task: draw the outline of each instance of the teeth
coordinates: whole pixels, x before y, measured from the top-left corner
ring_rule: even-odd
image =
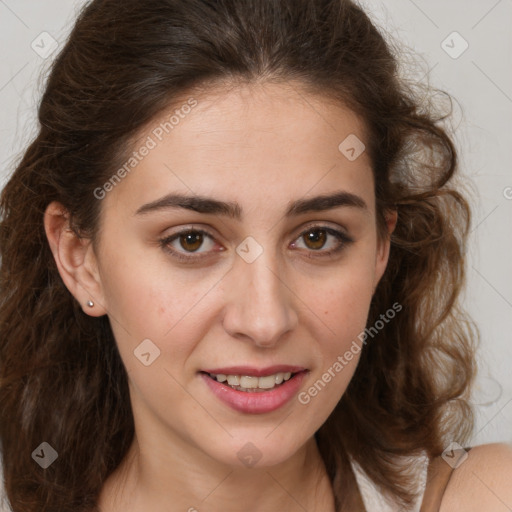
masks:
[[[276,376],[272,375],[264,377],[260,377],[258,380],[258,386],[259,388],[268,389],[272,389],[276,384]]]
[[[259,378],[258,377],[250,376],[241,376],[239,380],[240,380],[239,385],[242,387],[250,389],[254,389],[258,387],[259,382]]]
[[[227,381],[230,386],[236,386],[240,384],[240,377],[236,375],[228,375],[227,377]]]
[[[261,377],[241,375],[210,374],[211,377],[222,383],[226,383],[230,386],[243,391],[249,390],[262,389],[264,390],[273,388],[277,385],[279,385],[291,378],[291,372],[280,372],[272,375]]]

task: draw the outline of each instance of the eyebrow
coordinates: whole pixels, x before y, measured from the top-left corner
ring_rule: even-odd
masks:
[[[175,193],[171,193],[161,198],[149,203],[143,205],[136,211],[135,215],[142,215],[157,211],[180,208],[185,209],[192,210],[198,213],[220,215],[228,217],[240,221],[242,217],[242,208],[237,202],[224,202],[209,197],[201,196],[193,196]],[[321,212],[341,207],[350,207],[368,210],[368,206],[360,196],[344,191],[339,191],[330,195],[322,195],[311,198],[297,200],[289,204],[284,217],[290,217],[312,212]]]

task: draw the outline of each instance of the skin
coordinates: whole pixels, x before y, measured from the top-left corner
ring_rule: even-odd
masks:
[[[212,394],[198,374],[201,369],[244,364],[259,367],[281,364],[299,365],[310,370],[300,389],[307,390],[348,349],[364,329],[373,292],[387,265],[390,239],[377,237],[373,176],[367,153],[350,162],[337,147],[351,133],[366,143],[364,125],[354,113],[323,98],[306,94],[291,85],[261,84],[197,95],[198,105],[102,200],[101,227],[96,243],[77,238],[69,228],[65,210],[56,202],[47,207],[45,229],[60,273],[67,287],[90,316],[108,315],[127,373],[137,436],[127,456],[105,485],[99,501],[101,511],[236,511],[243,496],[245,511],[334,511],[332,491],[313,436],[343,395],[359,360],[359,352],[307,406],[294,399],[274,412],[248,415],[231,409]],[[242,219],[170,208],[137,215],[137,209],[172,192],[207,196],[241,205]],[[359,196],[366,208],[347,206],[285,218],[284,213],[292,201],[328,194],[341,190]],[[193,263],[183,263],[168,253],[159,241],[184,229],[206,229],[210,234],[197,251],[208,256]],[[353,241],[332,257],[318,256],[341,243],[330,234],[323,245],[308,243],[302,234],[314,224],[346,233]],[[133,354],[143,339],[149,339],[160,349],[160,356],[146,367]],[[240,257],[235,250],[250,235],[264,251],[252,264]],[[262,458],[250,469],[239,459],[238,452],[250,441]],[[167,245],[184,255],[195,255],[180,237]],[[134,150],[174,108],[143,130]],[[393,231],[397,216],[390,213],[387,218],[388,234]]]

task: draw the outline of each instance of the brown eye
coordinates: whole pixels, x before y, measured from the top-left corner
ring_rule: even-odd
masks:
[[[306,252],[306,256],[310,258],[327,257],[340,253],[355,241],[350,236],[340,231],[324,226],[312,226],[302,232],[291,246],[296,249],[301,249]]]
[[[204,238],[202,233],[192,231],[187,233],[181,234],[179,238],[180,244],[183,249],[193,252],[199,249],[203,242]]]
[[[325,230],[319,229],[313,229],[303,234],[303,239],[305,242],[307,247],[313,250],[318,250],[322,248],[325,244],[327,239],[327,235]]]
[[[175,257],[183,261],[196,261],[202,257],[206,257],[211,254],[216,245],[213,236],[207,232],[199,229],[187,229],[175,234],[160,240],[160,244],[163,249]],[[222,251],[222,247],[216,251]]]

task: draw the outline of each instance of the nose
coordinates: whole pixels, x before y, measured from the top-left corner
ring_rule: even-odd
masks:
[[[256,345],[263,348],[273,348],[285,334],[293,330],[299,321],[293,301],[294,295],[288,282],[279,275],[279,269],[275,260],[268,256],[265,250],[262,255],[250,264],[240,258],[236,263],[229,275],[230,282],[226,284],[229,290],[223,321],[224,330],[237,339],[249,339]]]

